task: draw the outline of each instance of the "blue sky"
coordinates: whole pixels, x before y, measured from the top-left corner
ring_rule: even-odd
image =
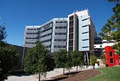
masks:
[[[11,44],[18,45],[22,46],[23,45],[24,35],[25,26],[32,25],[40,25],[52,19],[53,18],[67,17],[68,15],[69,14],[77,10],[79,10],[79,11],[84,9],[88,9],[92,17],[94,23],[96,27],[96,31],[99,33],[101,28],[104,26],[107,20],[108,19],[112,16],[113,12],[112,11],[113,6],[114,8],[114,4],[109,2],[106,0],[0,0],[0,18],[0,23],[4,24],[5,22],[6,26],[7,36],[6,41]]]

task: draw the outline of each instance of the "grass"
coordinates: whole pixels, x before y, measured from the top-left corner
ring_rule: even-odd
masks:
[[[93,78],[88,79],[87,81],[120,81],[120,67],[108,67],[104,68],[100,68],[98,70],[102,73]]]

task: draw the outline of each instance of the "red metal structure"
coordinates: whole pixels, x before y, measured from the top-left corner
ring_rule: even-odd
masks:
[[[115,52],[113,48],[112,50],[112,46],[106,46],[105,49],[105,59],[106,67],[111,67],[115,65],[120,65],[120,60],[119,55],[115,54]]]

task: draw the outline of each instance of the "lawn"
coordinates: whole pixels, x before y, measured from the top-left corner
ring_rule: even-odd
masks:
[[[88,79],[87,81],[120,81],[120,67],[108,67],[104,68],[100,68],[98,70],[102,73],[93,78]]]

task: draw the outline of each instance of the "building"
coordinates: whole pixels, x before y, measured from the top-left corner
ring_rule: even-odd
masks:
[[[24,57],[27,52],[28,48],[26,48],[22,46],[15,45],[11,44],[6,44],[13,47],[14,47],[15,51],[19,56],[17,62],[16,66],[15,64],[14,67],[13,66],[12,70],[18,70],[22,69],[23,65],[23,61]],[[27,50],[24,50],[25,49]]]
[[[78,11],[73,13],[69,15],[68,16],[68,26],[67,41],[67,50],[71,51],[75,51],[75,50],[84,52],[87,64],[89,64],[90,53],[93,53],[94,51],[94,38],[98,36],[97,35],[94,24],[93,23],[90,15],[88,10],[84,10],[82,11]]]
[[[88,10],[84,10],[82,11],[77,11],[73,13],[68,15],[68,18],[55,18],[49,21],[42,25],[38,26],[26,26],[24,38],[24,47],[30,47],[30,48],[35,46],[37,41],[41,41],[43,45],[47,47],[50,51],[51,52],[55,52],[61,49],[67,49],[69,51],[79,51],[83,52],[85,56],[84,55],[85,61],[88,65],[89,64],[89,60],[91,52],[92,53],[94,53],[94,38],[98,36],[97,35],[95,27],[92,21],[92,19]]]
[[[119,55],[115,54],[115,52],[113,48],[112,50],[112,46],[106,46],[105,49],[105,59],[106,67],[111,67],[116,65],[120,65],[120,60]]]
[[[51,20],[42,25],[38,26],[26,26],[24,38],[24,47],[26,47],[30,48],[35,46],[37,41],[41,41],[42,44],[48,48],[49,51],[50,49],[50,52],[55,52],[61,49],[66,49],[67,43],[66,38],[67,40],[67,18],[55,18]]]
[[[96,56],[100,56],[103,52],[104,53],[105,50],[104,50],[106,46],[113,46],[115,44],[115,40],[110,40],[109,42],[106,40],[102,40],[101,37],[96,37],[94,40],[94,53]]]

